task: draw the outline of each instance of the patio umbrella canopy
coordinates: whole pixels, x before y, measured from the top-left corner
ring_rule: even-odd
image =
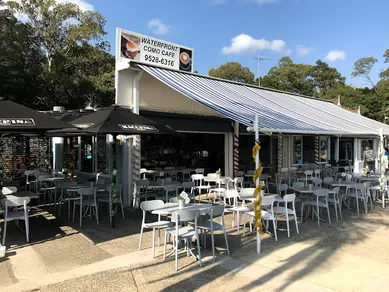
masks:
[[[72,127],[70,125],[53,117],[49,116],[27,107],[11,101],[5,98],[0,97],[0,133],[38,133],[56,129],[68,128]]]
[[[168,126],[164,125],[159,125],[155,122],[132,112],[132,110],[118,105],[114,105],[85,116],[84,116],[72,121],[71,124],[76,127],[87,133],[122,135],[134,135],[151,133],[162,134],[179,134]]]

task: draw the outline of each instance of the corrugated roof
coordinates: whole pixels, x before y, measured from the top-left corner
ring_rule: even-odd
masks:
[[[389,135],[389,126],[376,121],[345,110],[331,103],[314,98],[307,98],[303,96],[232,82],[206,76],[191,74],[138,64],[139,67],[159,80],[187,97],[229,118],[247,126],[252,125],[256,113],[259,115],[260,131],[273,132],[319,134],[346,135],[377,135],[381,127],[385,135]]]

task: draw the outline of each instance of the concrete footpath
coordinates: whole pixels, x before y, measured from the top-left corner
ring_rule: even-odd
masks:
[[[389,283],[389,251],[387,247],[389,240],[389,212],[376,206],[374,212],[357,216],[355,212],[344,210],[343,220],[332,224],[323,223],[318,227],[316,221],[309,220],[300,224],[300,232],[299,236],[293,228],[290,238],[280,229],[278,243],[268,234],[263,235],[262,251],[259,255],[255,253],[255,236],[249,235],[244,237],[234,229],[229,228],[228,233],[231,255],[227,256],[224,247],[224,240],[221,234],[216,235],[215,244],[218,248],[216,262],[212,262],[211,249],[203,250],[204,265],[202,269],[194,258],[182,255],[179,260],[179,272],[175,272],[173,259],[162,261],[163,247],[156,248],[156,259],[151,259],[151,232],[144,233],[143,250],[137,251],[139,222],[131,221],[134,230],[128,229],[129,223],[124,221],[121,229],[112,230],[108,224],[95,227],[92,222],[78,231],[76,227],[62,226],[52,239],[41,241],[36,241],[29,245],[18,245],[9,249],[6,259],[0,262],[0,291],[188,291],[355,291],[387,291]],[[23,235],[10,231],[10,239],[23,241]],[[227,218],[227,226],[231,226],[230,214]],[[283,229],[285,222],[279,222],[279,227]]]

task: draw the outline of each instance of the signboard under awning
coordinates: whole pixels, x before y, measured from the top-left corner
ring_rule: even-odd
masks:
[[[116,41],[117,49],[117,62],[132,60],[147,64],[180,71],[193,72],[193,49],[144,35],[121,29],[117,29],[117,43]]]
[[[13,126],[11,127],[18,126],[35,126],[35,124],[34,119],[30,118],[0,118],[0,126]]]

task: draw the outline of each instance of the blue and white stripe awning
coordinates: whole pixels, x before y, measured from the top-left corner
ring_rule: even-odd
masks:
[[[140,68],[183,95],[231,119],[247,126],[251,126],[257,113],[259,117],[259,127],[261,131],[266,132],[344,135],[378,135],[379,128],[383,129],[384,136],[389,134],[389,126],[341,108],[331,103],[317,99],[300,96],[238,83],[230,82],[215,78],[170,70],[138,64]]]

